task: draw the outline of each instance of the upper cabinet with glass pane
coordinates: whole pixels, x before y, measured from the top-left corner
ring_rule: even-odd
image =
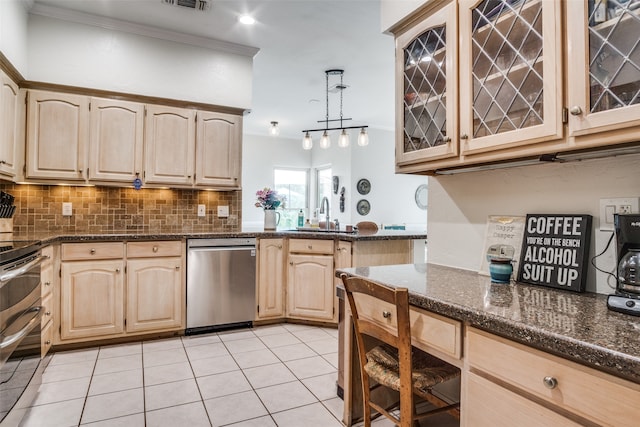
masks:
[[[560,32],[560,2],[537,0],[466,0],[460,2],[460,28],[462,33],[460,55],[461,94],[460,99],[460,130],[462,142],[461,152],[466,154],[525,145],[562,138],[562,104]]]
[[[449,3],[432,14],[418,25],[396,38],[396,53],[397,93],[402,95],[397,98],[397,112],[396,159],[398,164],[409,164],[426,159],[439,159],[458,156],[456,103],[457,93],[457,63],[456,59],[457,31],[456,3]]]
[[[568,70],[571,77],[569,84],[569,131],[571,137],[575,137],[578,144],[592,145],[601,140],[603,131],[615,131],[607,136],[615,138],[617,142],[637,141],[638,133],[637,127],[640,123],[640,0],[591,0],[589,1],[568,1],[567,6],[567,14],[573,18],[567,21],[568,37],[573,40],[581,40],[581,43],[570,43],[568,53]]]
[[[391,29],[396,35],[396,83],[397,101],[396,167],[399,172],[433,173],[448,168],[513,160],[588,148],[597,148],[637,141],[640,122],[640,0],[425,0],[423,7]]]

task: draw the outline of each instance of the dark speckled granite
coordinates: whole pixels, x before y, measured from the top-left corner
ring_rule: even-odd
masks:
[[[337,277],[342,272],[363,277],[392,286],[409,288],[411,304],[448,317],[460,320],[465,323],[635,382],[640,384],[640,318],[610,311],[606,306],[606,296],[590,293],[576,293],[537,286],[518,284],[492,284],[489,277],[469,271],[429,264],[400,265],[346,269],[336,271]]]
[[[106,241],[165,240],[175,240],[199,238],[222,238],[245,237],[270,238],[278,237],[295,238],[308,238],[349,241],[379,240],[426,239],[426,233],[398,230],[381,230],[373,234],[334,232],[267,231],[247,230],[232,232],[219,232],[205,233],[183,232],[166,232],[159,230],[155,232],[134,233],[125,231],[108,233],[84,233],[70,234],[50,233],[14,234],[3,240],[39,240],[46,244],[61,242]]]

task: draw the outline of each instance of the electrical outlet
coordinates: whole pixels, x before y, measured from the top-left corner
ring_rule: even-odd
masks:
[[[62,215],[65,216],[72,216],[72,203],[70,202],[63,202],[62,205]]]
[[[600,199],[600,230],[608,230],[613,231],[614,227],[613,219],[615,214],[627,214],[640,213],[640,199],[636,197],[625,197],[623,198],[614,198]]]
[[[206,213],[206,208],[204,204],[198,204],[197,209],[197,216],[200,217],[205,217]]]
[[[224,218],[229,217],[229,206],[227,205],[217,206],[217,216],[221,218]]]

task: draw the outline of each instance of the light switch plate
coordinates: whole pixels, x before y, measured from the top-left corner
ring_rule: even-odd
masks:
[[[220,217],[225,217],[223,218],[229,217],[229,207],[228,205],[224,205],[222,206],[218,206],[217,209],[217,216]]]
[[[62,205],[62,215],[65,216],[72,216],[72,203],[70,202],[63,202]]]
[[[197,209],[197,216],[200,217],[204,217],[206,214],[206,208],[204,204],[198,204]]]

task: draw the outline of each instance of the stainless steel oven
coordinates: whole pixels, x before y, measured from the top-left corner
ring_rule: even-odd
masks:
[[[49,359],[41,359],[41,332],[40,328],[42,314],[40,272],[40,265],[44,259],[41,253],[41,243],[32,241],[20,241],[18,242],[0,242],[0,425],[9,426],[18,425],[27,408],[31,403],[40,384],[42,373]]]

